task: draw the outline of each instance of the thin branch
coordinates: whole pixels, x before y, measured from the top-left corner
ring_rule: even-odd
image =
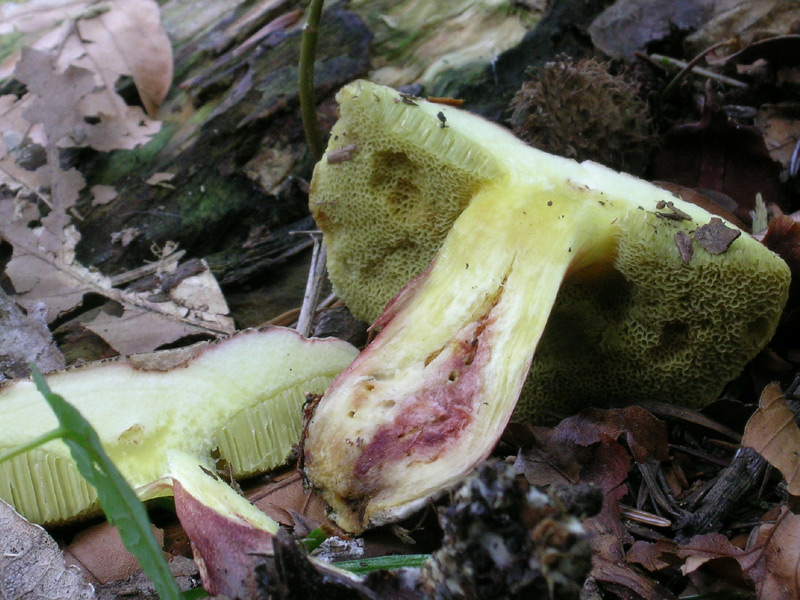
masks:
[[[326,248],[320,237],[314,236],[314,245],[304,299],[298,321],[296,329],[303,337],[308,337],[311,331],[314,316],[319,302],[319,298],[326,271]]]

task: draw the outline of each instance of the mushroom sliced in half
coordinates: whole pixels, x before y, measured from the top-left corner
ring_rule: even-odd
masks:
[[[349,273],[372,274],[376,288],[383,286],[382,267],[396,272],[418,248],[415,236],[460,212],[431,265],[393,299],[375,325],[383,328],[377,338],[327,390],[307,424],[304,446],[305,473],[333,507],[338,524],[351,531],[401,518],[461,479],[490,453],[512,414],[546,324],[555,327],[546,358],[585,364],[584,355],[601,357],[611,374],[594,381],[575,372],[576,382],[561,380],[553,366],[521,408],[522,416],[538,418],[546,411],[564,409],[563,398],[594,385],[593,396],[654,396],[700,404],[710,401],[772,337],[788,293],[789,271],[784,262],[752,238],[704,210],[642,180],[590,163],[580,163],[532,149],[501,127],[456,108],[406,98],[390,89],[360,80],[340,91],[340,120],[333,129],[327,154],[315,169],[310,203],[328,244],[332,277],[339,287]],[[357,243],[377,236],[387,251],[357,249]],[[344,159],[329,160],[346,147]],[[361,223],[362,241],[352,225]]]
[[[238,478],[259,473],[283,464],[300,437],[303,405],[306,393],[319,393],[353,360],[358,351],[348,343],[332,339],[305,339],[292,330],[280,328],[244,331],[217,343],[200,343],[192,347],[93,363],[46,376],[52,390],[65,398],[92,424],[110,458],[134,489],[141,488],[140,495],[151,497],[150,484],[165,474],[168,449],[182,450],[202,460],[209,460],[216,448]],[[80,475],[66,445],[58,439],[0,464],[0,497],[33,523],[52,523],[66,521],[98,510],[95,491]],[[18,381],[0,387],[0,456],[56,428],[57,420],[31,381]]]

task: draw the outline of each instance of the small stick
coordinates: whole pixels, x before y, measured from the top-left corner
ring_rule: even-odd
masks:
[[[746,83],[723,75],[718,74],[704,68],[695,66],[691,66],[691,64],[681,60],[657,54],[652,54],[649,58],[661,65],[668,65],[683,69],[691,70],[692,73],[706,77],[734,87],[745,88],[749,86]],[[677,76],[665,89],[662,95],[666,96],[668,91],[671,91],[671,87],[673,83],[679,80]]]
[[[314,316],[317,308],[323,280],[325,276],[326,258],[326,249],[321,237],[317,236],[313,236],[314,244],[310,269],[303,301],[296,329],[303,337],[308,337],[310,334]]]
[[[668,84],[662,92],[662,97],[666,98],[676,88],[678,84],[690,71],[694,71],[696,65],[708,54],[718,48],[729,44],[730,40],[725,40],[709,47],[704,50],[687,63],[685,63],[681,70]]]

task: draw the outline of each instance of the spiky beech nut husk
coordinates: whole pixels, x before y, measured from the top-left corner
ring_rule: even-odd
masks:
[[[343,341],[332,339],[306,339],[290,329],[276,327],[259,330],[247,330],[221,341],[88,364],[46,375],[51,388],[76,407],[94,427],[106,451],[131,486],[144,498],[163,491],[148,485],[163,476],[169,450],[184,450],[201,460],[210,458],[216,449],[235,477],[249,476],[284,464],[300,436],[305,393],[321,393],[336,375],[350,363],[359,351]],[[67,446],[58,439],[0,463],[0,496],[33,523],[58,523],[97,512],[96,492],[79,473]],[[57,421],[45,401],[29,380],[0,385],[0,456],[56,428]]]
[[[563,503],[564,494],[554,494],[530,485],[516,473],[511,465],[498,461],[487,461],[456,492],[449,506],[440,511],[439,521],[444,533],[442,546],[425,565],[424,574],[433,586],[433,597],[442,600],[500,598],[508,599],[549,598],[556,600],[577,599],[591,565],[591,550],[580,518],[591,516],[602,506],[602,491],[589,485],[576,486],[572,491],[573,505]],[[596,509],[589,514],[582,514],[584,506],[592,506]]]
[[[520,408],[522,418],[537,418],[551,410],[565,410],[614,393],[634,400],[643,396],[701,404],[709,401],[771,339],[787,297],[790,273],[785,263],[761,244],[719,218],[651,184],[591,162],[578,163],[531,148],[503,128],[459,109],[407,98],[388,88],[356,81],[339,92],[341,118],[334,129],[326,157],[315,167],[310,199],[325,233],[331,273],[355,272],[358,261],[366,260],[373,270],[361,283],[366,289],[383,276],[374,249],[391,238],[403,254],[407,232],[428,227],[426,215],[438,201],[454,204],[466,197],[470,202],[458,217],[429,268],[411,282],[390,303],[376,325],[383,328],[366,350],[338,377],[311,411],[304,442],[305,473],[334,509],[337,523],[352,531],[404,517],[462,479],[491,452],[514,411],[532,360],[541,384]],[[539,341],[556,321],[547,368],[537,366]],[[568,294],[557,306],[557,295]]]
[[[638,85],[629,81],[622,75],[611,75],[608,64],[591,59],[583,59],[576,62],[570,60],[551,62],[532,70],[532,78],[523,84],[512,100],[510,122],[516,135],[539,149],[578,160],[592,160],[618,170],[641,174],[646,168],[652,140],[652,127],[647,105],[638,95]]]

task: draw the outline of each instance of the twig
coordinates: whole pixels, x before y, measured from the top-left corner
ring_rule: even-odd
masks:
[[[726,40],[713,45],[712,45],[701,52],[690,61],[684,65],[682,69],[678,73],[668,84],[664,89],[662,93],[662,98],[668,97],[681,81],[690,71],[694,71],[695,66],[708,54],[718,48],[729,44],[730,40]]]
[[[692,73],[706,77],[734,87],[745,88],[749,86],[746,83],[723,75],[718,74],[704,68],[695,66],[693,67],[685,61],[657,54],[653,54],[648,57],[653,60],[656,64],[677,67],[683,69],[691,70]],[[663,95],[666,95],[667,90],[666,88]]]
[[[303,29],[299,65],[299,96],[302,120],[309,148],[315,160],[318,161],[324,153],[324,146],[317,117],[314,89],[314,64],[318,35],[318,31],[324,0],[311,0],[309,5],[306,23]]]
[[[700,507],[686,519],[678,523],[680,531],[680,539],[688,539],[693,535],[706,533],[719,530],[724,519],[728,516],[735,505],[752,491],[758,483],[767,466],[766,462],[753,448],[741,448],[736,454],[728,467],[719,474],[715,483],[706,495]]]
[[[311,264],[303,301],[296,329],[303,337],[308,337],[311,331],[313,319],[318,303],[323,280],[325,276],[326,254],[326,248],[321,238],[315,236]]]

